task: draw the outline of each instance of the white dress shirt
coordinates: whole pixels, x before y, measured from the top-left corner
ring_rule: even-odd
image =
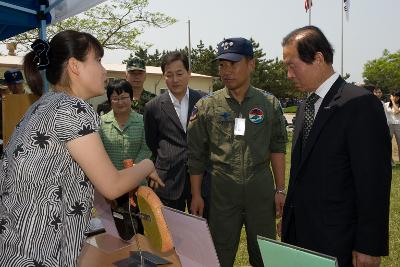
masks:
[[[397,115],[394,111],[389,105],[390,102],[388,102],[384,104],[384,108],[388,124],[400,124],[400,113],[397,113]]]
[[[174,107],[178,117],[185,132],[186,132],[186,126],[188,117],[189,99],[189,90],[188,87],[184,96],[181,101],[180,101],[168,90],[169,95]]]
[[[321,105],[324,98],[336,80],[338,79],[339,75],[338,73],[334,73],[323,83],[319,86],[319,87],[315,92],[320,98],[315,102],[314,107],[315,108],[314,117],[315,118]]]

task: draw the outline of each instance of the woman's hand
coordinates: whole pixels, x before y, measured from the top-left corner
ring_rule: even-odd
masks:
[[[156,189],[160,186],[164,187],[165,185],[161,179],[158,175],[155,169],[147,178],[149,183],[149,186],[154,189]]]

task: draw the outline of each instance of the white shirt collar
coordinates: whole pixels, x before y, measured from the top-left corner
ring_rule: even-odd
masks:
[[[186,133],[187,121],[188,117],[189,99],[189,90],[188,87],[184,96],[180,102],[168,89],[168,91],[169,95],[177,115],[179,119],[183,129]]]
[[[168,93],[173,104],[181,104],[179,100],[173,95],[169,89],[168,88]],[[189,98],[189,88],[187,88],[185,95],[182,99],[181,101],[188,100]]]
[[[325,97],[329,90],[337,79],[338,79],[339,75],[339,74],[335,72],[335,73],[330,76],[326,81],[321,84],[315,92],[320,98],[321,100]]]

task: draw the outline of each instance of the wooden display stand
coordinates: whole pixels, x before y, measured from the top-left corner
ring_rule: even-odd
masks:
[[[8,141],[12,134],[17,123],[18,123],[29,108],[39,97],[35,95],[31,94],[11,94],[9,95],[4,95],[2,99],[2,116],[3,146],[5,146],[8,142]]]
[[[89,238],[83,248],[78,261],[78,266],[83,267],[115,267],[114,262],[124,259],[130,256],[130,251],[137,251],[136,243],[133,237],[131,244],[104,233]],[[170,264],[161,266],[175,266],[180,267],[181,265],[179,259],[174,250],[168,252],[162,253],[153,249],[145,236],[138,234],[139,242],[142,251],[148,251],[156,255],[166,259],[172,263]]]

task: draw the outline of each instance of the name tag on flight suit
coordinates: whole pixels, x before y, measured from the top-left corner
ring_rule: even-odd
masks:
[[[244,136],[245,132],[245,120],[246,122],[245,118],[235,118],[234,133],[234,135],[239,135]]]

